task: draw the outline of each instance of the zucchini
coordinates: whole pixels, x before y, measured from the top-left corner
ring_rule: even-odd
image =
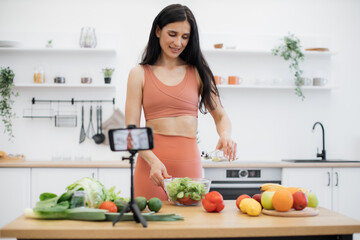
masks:
[[[158,213],[154,214],[154,212],[149,212],[147,213],[142,213],[142,216],[148,221],[172,221],[183,220],[184,218],[183,216],[173,213],[164,214]],[[119,213],[105,213],[106,219],[106,221],[113,221],[118,217]],[[130,221],[134,220],[133,213],[126,213],[121,217],[120,221]]]
[[[76,220],[95,221],[99,221],[104,220],[106,219],[105,214],[107,211],[108,210],[98,209],[88,208],[82,207],[78,207],[80,208],[76,208],[68,209],[66,211],[67,215],[67,219]]]

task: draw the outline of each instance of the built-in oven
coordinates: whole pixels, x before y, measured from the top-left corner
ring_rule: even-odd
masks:
[[[267,183],[276,183],[281,184],[281,168],[204,168],[204,174],[205,178],[211,179],[211,184],[210,191],[216,191],[220,192],[223,196],[225,200],[236,200],[239,195],[243,194],[247,194],[251,196],[257,193],[260,193],[260,188],[262,184]]]

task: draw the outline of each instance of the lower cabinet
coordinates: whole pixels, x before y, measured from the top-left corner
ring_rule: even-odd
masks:
[[[39,199],[40,194],[46,192],[54,193],[60,195],[66,191],[66,187],[78,180],[84,177],[91,177],[97,179],[98,177],[98,168],[32,168],[31,177],[31,207],[34,207],[36,203]]]
[[[360,208],[358,208],[358,199],[360,199],[360,187],[356,184],[360,184],[360,168],[284,168],[282,174],[282,184],[288,186],[299,187],[303,187],[316,193],[319,199],[319,205],[326,208],[340,213],[358,220],[360,220]]]
[[[128,168],[99,168],[98,174],[98,178],[100,182],[104,185],[106,189],[108,189],[114,186],[115,186],[115,188],[116,192],[120,191],[120,196],[123,197],[130,197],[130,169]]]
[[[1,195],[0,200],[0,227],[2,227],[10,222],[24,213],[24,209],[30,207],[30,174],[31,170],[28,168],[0,168],[0,191]]]

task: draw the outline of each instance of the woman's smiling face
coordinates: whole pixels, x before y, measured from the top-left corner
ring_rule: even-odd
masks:
[[[162,53],[168,57],[173,58],[177,58],[183,51],[186,47],[189,41],[191,29],[190,23],[187,20],[183,21],[175,22],[165,25],[161,30],[158,26],[155,33],[159,39],[160,45],[162,49]]]

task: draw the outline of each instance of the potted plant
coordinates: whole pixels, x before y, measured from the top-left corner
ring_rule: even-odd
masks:
[[[115,70],[114,68],[105,68],[103,69],[102,69],[104,76],[104,80],[106,84],[110,84],[111,83],[111,79],[112,75]]]
[[[302,98],[303,101],[305,97],[302,91],[301,86],[304,85],[303,80],[301,76],[303,72],[300,68],[299,66],[299,62],[304,60],[304,55],[301,49],[300,42],[300,41],[297,37],[290,33],[282,39],[282,43],[278,46],[271,50],[273,55],[282,57],[284,60],[289,62],[289,66],[290,70],[294,75],[295,79],[295,94]]]
[[[0,92],[1,96],[0,103],[0,114],[2,118],[2,121],[4,125],[4,133],[7,133],[9,137],[9,142],[10,140],[11,142],[14,137],[12,130],[12,119],[16,116],[12,111],[12,106],[14,102],[14,101],[11,96],[17,97],[18,93],[13,92],[12,87],[14,86],[13,81],[15,75],[14,74],[12,70],[8,67],[6,68],[1,68],[0,71]]]

